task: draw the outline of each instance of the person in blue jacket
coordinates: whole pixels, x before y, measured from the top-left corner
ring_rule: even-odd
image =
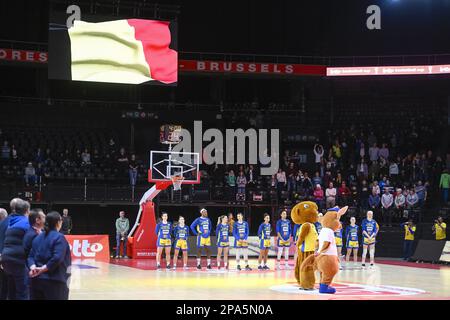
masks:
[[[23,245],[23,240],[26,233],[30,227],[28,219],[30,204],[26,201],[19,199],[15,206],[15,211],[10,215],[7,229],[5,233],[4,244],[1,259],[1,263],[6,275],[8,284],[8,300],[29,300],[28,275],[28,270],[26,267],[26,257]]]
[[[166,268],[170,270],[170,253],[172,245],[171,238],[172,228],[172,224],[168,220],[168,214],[165,212],[161,212],[161,221],[156,225],[155,232],[157,236],[157,254],[156,258],[157,262],[157,270],[161,269],[161,262],[162,252],[165,251],[166,263],[167,263]]]
[[[190,227],[193,234],[197,236],[197,269],[201,270],[201,254],[203,247],[207,256],[207,269],[211,269],[211,254],[210,250],[211,242],[211,238],[210,238],[212,227],[212,222],[208,217],[208,213],[206,209],[201,209],[200,212],[201,216],[194,220]]]
[[[45,215],[42,209],[36,208],[38,209],[32,209],[28,217],[29,223],[31,227],[29,228],[24,237],[23,242],[26,257],[27,259],[31,249],[32,245],[32,241],[34,240],[36,236],[40,234],[45,225]]]
[[[269,267],[267,266],[268,252],[270,248],[271,244],[271,234],[270,215],[266,213],[264,215],[264,222],[259,226],[258,233],[257,233],[260,240],[260,252],[258,260],[258,270],[269,270]]]
[[[284,256],[285,268],[288,269],[289,267],[288,263],[289,259],[289,249],[291,244],[290,240],[292,233],[291,222],[287,218],[287,211],[283,210],[281,213],[281,219],[277,221],[276,225],[277,241],[278,250],[277,257],[277,261],[276,268],[280,270],[281,257],[284,249]]]
[[[69,296],[69,287],[71,263],[71,252],[70,247],[64,235],[59,232],[62,226],[63,221],[61,216],[58,212],[52,211],[46,217],[45,229],[33,240],[31,250],[27,262],[31,279],[31,300],[68,300]]]
[[[3,247],[4,234],[6,230],[8,222],[4,221],[9,221],[8,217],[8,213],[4,208],[0,208],[0,231],[3,235],[0,240],[1,244],[1,247]],[[7,296],[7,286],[6,277],[4,272],[2,268],[0,266],[0,300],[6,300]],[[1,249],[0,251],[0,257],[1,255]]]
[[[217,267],[220,271],[221,258],[223,252],[224,268],[227,269],[228,265],[229,240],[230,227],[228,221],[228,217],[225,215],[223,215],[218,218],[218,222],[216,230],[218,252],[217,253]]]
[[[359,227],[356,223],[356,218],[351,216],[350,221],[350,225],[347,226],[345,230],[346,248],[347,251],[346,256],[346,263],[349,264],[350,258],[353,252],[354,264],[356,264],[358,260],[358,255],[357,257],[359,245]]]
[[[234,246],[236,250],[236,254],[237,270],[241,270],[240,262],[240,258],[241,254],[243,255],[245,264],[245,271],[252,271],[248,263],[248,244],[249,228],[248,224],[244,219],[244,215],[240,211],[237,215],[237,222],[235,222],[233,228]]]

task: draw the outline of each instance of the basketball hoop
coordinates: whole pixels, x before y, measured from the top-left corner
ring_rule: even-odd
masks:
[[[183,182],[184,178],[183,176],[182,176],[175,175],[171,177],[172,182],[173,186],[173,190],[176,191],[181,190],[181,186]]]

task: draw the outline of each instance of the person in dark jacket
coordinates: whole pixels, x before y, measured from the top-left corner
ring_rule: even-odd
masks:
[[[31,227],[29,228],[24,237],[23,242],[26,257],[27,259],[32,247],[32,242],[36,236],[40,234],[45,224],[45,215],[42,209],[31,209],[28,219]]]
[[[7,284],[5,274],[1,266],[0,267],[0,300],[6,300],[7,296],[7,292],[6,287],[7,289]],[[4,229],[6,230],[7,222],[5,224],[5,228],[3,226],[3,222],[4,224],[5,220],[10,220],[6,218],[8,218],[8,214],[6,210],[2,208],[0,208],[0,229]],[[3,235],[2,240],[3,238],[4,240],[4,233],[3,231]],[[3,240],[2,241],[2,245],[1,245],[3,248]]]
[[[3,249],[1,257],[1,262],[7,278],[8,284],[8,300],[25,300],[29,299],[28,280],[28,271],[26,267],[26,258],[23,246],[23,239],[30,226],[28,220],[30,205],[27,201],[21,200],[15,204],[15,211],[10,217],[8,227],[5,233],[5,237]]]
[[[65,208],[63,210],[63,217],[62,215],[63,222],[61,230],[61,233],[67,235],[71,234],[72,228],[72,220],[71,216],[68,215],[68,210],[69,209]]]
[[[49,212],[46,218],[44,231],[33,240],[30,254],[27,260],[27,264],[30,270],[29,275],[31,278],[31,299],[36,300],[68,300],[69,294],[69,285],[71,261],[71,253],[69,245],[63,234],[59,232],[62,226],[62,216],[57,212]]]

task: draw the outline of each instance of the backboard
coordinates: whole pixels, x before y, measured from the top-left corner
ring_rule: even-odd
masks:
[[[173,176],[181,176],[184,178],[182,184],[196,184],[200,183],[199,158],[199,153],[185,152],[161,151],[150,151],[150,165],[148,181],[155,183],[159,182],[170,181]]]

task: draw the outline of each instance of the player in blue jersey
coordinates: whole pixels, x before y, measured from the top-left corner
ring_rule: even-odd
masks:
[[[229,242],[229,235],[230,227],[228,223],[228,217],[225,215],[223,215],[218,218],[218,222],[216,230],[217,242],[218,253],[217,254],[217,266],[220,271],[221,258],[223,252],[224,268],[227,269],[228,265]]]
[[[278,270],[280,269],[281,257],[284,249],[284,256],[285,268],[288,269],[289,267],[288,263],[289,259],[289,249],[291,244],[290,240],[292,232],[291,225],[291,221],[287,219],[287,211],[283,210],[281,213],[281,219],[277,221],[276,225],[277,241],[278,252],[277,253],[277,262],[276,267]]]
[[[178,256],[180,251],[182,251],[183,259],[183,267],[186,271],[187,267],[188,257],[189,244],[188,246],[189,227],[185,225],[185,220],[183,216],[180,216],[178,220],[178,225],[174,228],[173,232],[175,240],[174,245],[173,270],[176,270]]]
[[[172,226],[170,222],[168,222],[168,214],[162,211],[161,216],[161,220],[156,226],[155,232],[157,236],[157,258],[156,256],[157,264],[157,269],[162,269],[160,264],[161,260],[162,252],[165,251],[165,256],[167,265],[166,266],[167,269],[170,269],[170,254],[172,242],[171,243],[171,238]]]
[[[237,270],[241,270],[240,262],[240,258],[241,254],[243,255],[245,264],[245,270],[252,271],[248,263],[248,245],[249,227],[247,222],[243,220],[244,218],[243,213],[238,212],[237,217],[237,222],[234,223],[233,228],[234,246],[236,250],[236,254]]]
[[[294,244],[296,245],[299,237],[301,224],[295,224],[293,230]],[[298,251],[296,248],[294,255],[294,262],[296,262],[298,257]]]
[[[350,260],[351,255],[353,252],[354,263],[357,263],[358,259],[357,253],[358,255],[359,241],[359,227],[356,223],[356,218],[351,216],[350,221],[350,225],[347,226],[345,230],[346,247],[347,251],[346,256],[346,263],[348,264]]]
[[[365,268],[365,261],[368,249],[369,249],[370,261],[370,266],[373,267],[374,263],[374,259],[376,239],[377,234],[379,230],[379,226],[373,218],[373,212],[368,210],[367,214],[367,218],[363,220],[361,226],[363,237],[363,244],[362,263],[362,267]]]
[[[207,269],[211,269],[211,254],[210,250],[211,242],[211,236],[210,238],[212,227],[212,222],[208,217],[208,213],[206,209],[201,209],[200,213],[201,215],[192,223],[190,227],[193,234],[197,236],[197,269],[201,270],[201,253],[203,248],[207,256]]]
[[[258,236],[260,240],[260,252],[258,260],[258,265],[259,263],[258,269],[261,270],[269,270],[269,266],[268,268],[267,263],[269,249],[271,245],[271,240],[270,238],[271,234],[270,215],[266,213],[264,215],[264,221],[259,227],[258,232]]]

